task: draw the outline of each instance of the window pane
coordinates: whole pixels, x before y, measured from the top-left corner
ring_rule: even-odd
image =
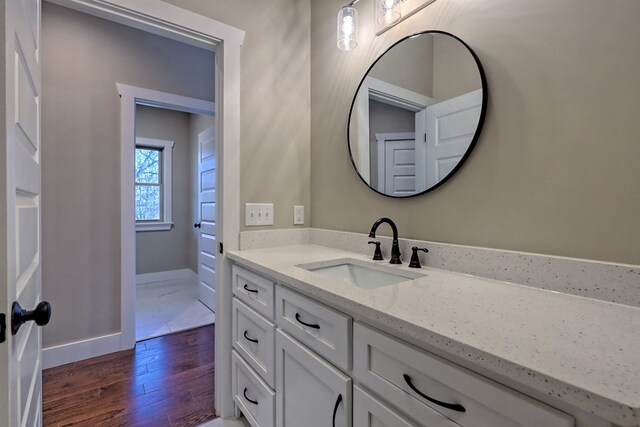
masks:
[[[160,212],[160,186],[154,186],[136,185],[135,191],[136,199],[136,221],[158,221],[161,219]]]
[[[135,183],[145,183],[158,184],[160,177],[160,150],[141,148],[136,148],[135,153]]]

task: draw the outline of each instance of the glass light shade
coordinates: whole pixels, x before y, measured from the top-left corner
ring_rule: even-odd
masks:
[[[401,0],[376,0],[376,18],[379,24],[387,26],[392,25],[396,23],[400,20],[401,16]]]
[[[357,46],[358,22],[358,14],[356,9],[351,6],[344,6],[339,10],[337,21],[337,44],[340,49],[349,51]]]

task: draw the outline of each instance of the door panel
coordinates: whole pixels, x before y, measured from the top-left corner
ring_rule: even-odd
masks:
[[[6,212],[5,222],[0,223],[0,270],[7,276],[0,278],[0,311],[7,314],[9,323],[12,301],[17,301],[24,309],[33,310],[41,298],[40,235],[40,68],[38,53],[40,33],[40,0],[17,0],[5,2],[6,11],[4,26],[6,40],[5,63],[5,79],[1,82],[7,89],[4,100],[6,116],[1,116],[6,125],[2,148],[5,165],[1,166],[7,171],[4,197],[0,197],[0,211]],[[0,389],[0,425],[15,426],[41,426],[41,330],[33,321],[21,326],[15,336],[8,330],[6,343],[0,344],[0,379],[9,387]]]
[[[210,127],[198,135],[199,153],[199,196],[198,200],[201,226],[199,230],[199,264],[198,268],[199,286],[199,300],[213,311],[215,311],[215,280],[217,244],[216,233],[216,194],[215,190],[216,178],[215,134],[214,128]]]
[[[478,90],[426,107],[426,142],[425,146],[426,166],[426,187],[428,188],[436,184],[446,177],[455,167],[466,152],[473,138],[481,112],[482,102],[482,91]]]
[[[398,196],[410,194],[414,194],[416,190],[416,164],[415,133],[400,133],[396,134],[381,134],[384,138],[384,181],[385,179],[384,193]]]

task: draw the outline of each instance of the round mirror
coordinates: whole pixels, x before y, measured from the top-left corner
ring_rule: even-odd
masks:
[[[479,136],[485,116],[487,100],[486,79],[481,65],[475,53],[460,38],[441,31],[426,31],[405,38],[397,42],[375,61],[363,78],[352,103],[349,119],[348,141],[351,160],[361,179],[373,190],[387,196],[396,197],[410,197],[433,190],[455,174],[469,155]]]

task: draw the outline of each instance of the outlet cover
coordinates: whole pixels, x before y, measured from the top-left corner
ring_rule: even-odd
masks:
[[[304,223],[304,206],[302,205],[294,205],[294,225],[303,225]]]
[[[245,206],[245,226],[266,226],[274,224],[274,207],[273,203],[247,203]]]

